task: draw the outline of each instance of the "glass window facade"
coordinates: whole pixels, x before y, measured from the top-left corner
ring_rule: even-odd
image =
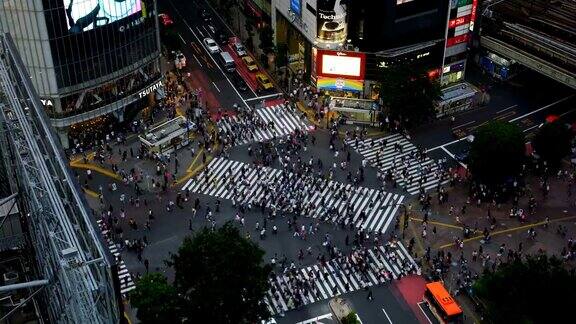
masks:
[[[65,88],[110,76],[109,80],[116,77],[115,72],[122,74],[123,69],[160,52],[157,40],[154,2],[150,0],[42,0],[57,83],[59,88]]]

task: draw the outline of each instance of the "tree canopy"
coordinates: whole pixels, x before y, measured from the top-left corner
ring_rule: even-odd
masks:
[[[434,100],[438,99],[441,94],[439,83],[431,80],[423,69],[419,69],[408,65],[399,65],[387,68],[381,75],[380,84],[380,97],[384,105],[388,110],[391,117],[396,120],[400,120],[406,127],[410,127],[419,125],[428,121],[435,116]]]
[[[179,301],[175,288],[167,282],[166,277],[158,273],[145,274],[137,283],[136,289],[131,292],[130,296],[131,304],[137,308],[137,316],[143,324],[149,323],[172,322],[180,322],[179,309],[178,305]]]
[[[268,277],[271,270],[270,266],[263,264],[264,252],[253,242],[243,237],[235,227],[229,223],[216,230],[204,229],[192,237],[187,237],[176,254],[172,255],[168,263],[175,268],[175,277],[174,286],[184,299],[183,315],[189,319],[210,318],[213,323],[254,323],[269,316],[266,306],[261,302],[269,288]]]
[[[550,167],[555,168],[559,166],[562,159],[570,153],[572,137],[570,129],[560,122],[556,121],[557,122],[548,123],[544,124],[538,131],[532,141],[533,146],[535,151],[539,156],[542,161],[546,161]]]
[[[525,142],[524,133],[514,124],[501,121],[492,121],[480,127],[474,135],[474,140],[471,146],[469,157],[469,168],[473,176],[480,182],[487,185],[502,185],[507,179],[516,177],[520,174],[525,157]]]
[[[550,258],[543,255],[534,257],[529,257],[524,261],[517,259],[509,263],[503,264],[494,272],[488,272],[482,275],[474,285],[474,292],[484,301],[486,308],[486,318],[489,322],[498,323],[563,323],[570,316],[576,295],[576,276],[573,270],[569,272],[558,258]]]

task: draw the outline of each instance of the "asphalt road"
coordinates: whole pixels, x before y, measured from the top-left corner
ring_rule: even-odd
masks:
[[[170,27],[176,32],[183,43],[183,53],[187,59],[187,65],[184,69],[184,73],[190,73],[188,79],[193,88],[202,88],[202,101],[208,103],[208,110],[213,113],[220,109],[224,111],[233,111],[233,104],[241,105],[247,100],[255,97],[255,93],[250,88],[245,91],[238,91],[232,82],[231,75],[224,72],[218,63],[216,54],[209,53],[203,41],[206,38],[215,38],[213,31],[204,22],[200,16],[200,9],[194,6],[198,2],[168,1],[159,4],[161,12],[167,12],[175,23]],[[215,16],[212,20],[215,27],[230,36],[227,29],[222,26]]]
[[[531,71],[524,71],[513,80],[517,82],[501,84],[493,84],[489,92],[491,100],[486,106],[456,115],[453,123],[446,119],[418,128],[411,133],[413,141],[417,144],[427,149],[431,157],[438,159],[443,158],[454,161],[454,156],[467,150],[470,144],[466,139],[469,135],[473,135],[476,129],[491,120],[501,120],[516,124],[524,131],[528,142],[538,129],[538,126],[545,122],[546,118],[551,115],[558,116],[563,123],[574,123],[576,119],[576,92],[573,90],[537,74]],[[472,66],[469,73],[473,75],[479,72]]]

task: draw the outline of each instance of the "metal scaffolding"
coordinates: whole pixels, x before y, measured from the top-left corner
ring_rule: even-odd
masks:
[[[47,283],[37,297],[51,323],[119,323],[120,311],[117,295],[118,282],[114,280],[115,263],[105,249],[90,215],[86,202],[69,170],[61,146],[50,126],[42,105],[10,36],[0,34],[0,150],[2,154],[0,168],[5,168],[11,191],[18,194],[18,208],[25,217],[36,263],[35,281]]]

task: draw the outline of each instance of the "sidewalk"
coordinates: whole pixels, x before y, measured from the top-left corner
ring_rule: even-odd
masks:
[[[469,201],[467,183],[458,183],[455,187],[447,188],[448,201],[442,204],[434,196],[431,206],[432,213],[428,218],[427,225],[424,225],[425,215],[415,203],[405,233],[405,240],[407,247],[412,240],[412,250],[417,259],[421,260],[424,273],[435,274],[440,263],[447,272],[441,276],[447,288],[456,296],[465,289],[479,275],[486,269],[493,269],[507,260],[511,253],[534,254],[544,253],[561,257],[567,248],[567,240],[576,236],[576,207],[567,191],[569,177],[550,177],[551,192],[546,199],[540,190],[539,179],[530,175],[527,179],[527,184],[536,200],[536,207],[534,213],[529,215],[525,223],[510,217],[511,201],[500,206],[490,203]],[[523,196],[519,201],[518,206],[528,212],[528,196]],[[533,228],[536,233],[535,239],[529,238],[528,231]],[[484,230],[491,234],[489,242],[485,241]],[[469,235],[464,235],[464,227],[469,227]],[[573,258],[566,261],[573,265],[576,264]],[[469,303],[469,300],[458,297],[460,301]],[[424,256],[429,248],[429,257]],[[461,213],[465,205],[465,214]],[[461,266],[463,259],[466,266]]]

